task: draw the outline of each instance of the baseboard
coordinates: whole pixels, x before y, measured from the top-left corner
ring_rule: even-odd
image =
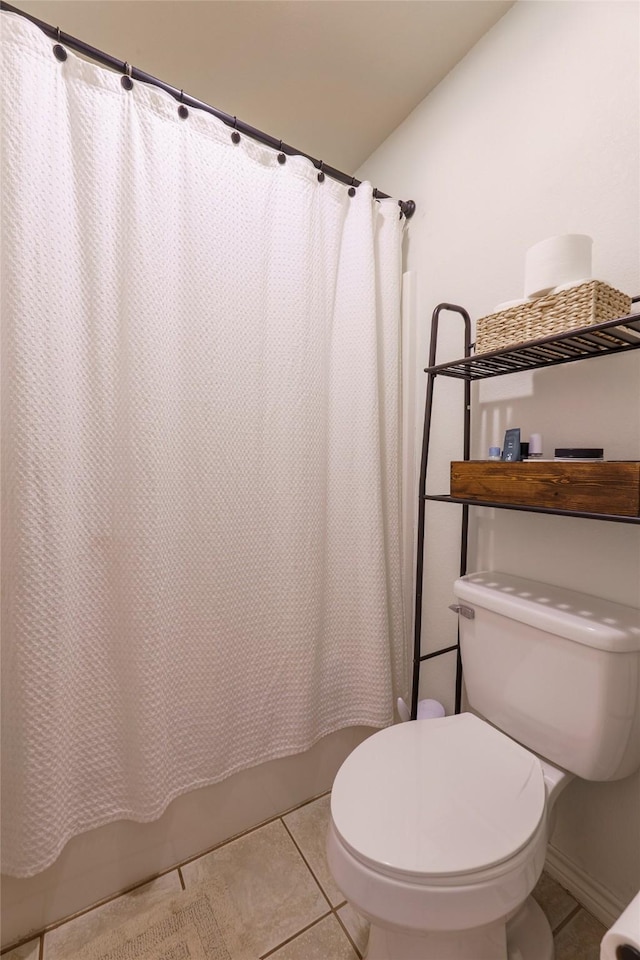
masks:
[[[550,845],[547,849],[545,868],[548,874],[562,886],[590,913],[608,928],[614,924],[627,905],[618,899],[607,889],[578,866],[559,850]]]

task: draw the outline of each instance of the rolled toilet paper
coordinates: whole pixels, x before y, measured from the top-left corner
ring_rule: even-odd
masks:
[[[556,287],[582,279],[591,277],[592,269],[592,238],[586,235],[568,234],[548,238],[534,245],[527,252],[525,262],[525,297],[540,297],[550,292]]]
[[[605,934],[601,942],[600,960],[617,960],[625,955],[624,946],[633,949],[626,951],[628,957],[634,956],[632,950],[640,951],[640,891],[614,924]]]

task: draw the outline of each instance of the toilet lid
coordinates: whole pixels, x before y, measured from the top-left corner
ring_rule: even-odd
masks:
[[[381,731],[360,744],[342,765],[336,777],[331,796],[331,813],[334,825],[343,842],[360,859],[393,873],[423,877],[457,875],[476,872],[514,856],[531,838],[540,823],[545,809],[545,789],[542,768],[537,757],[473,714],[403,723]]]

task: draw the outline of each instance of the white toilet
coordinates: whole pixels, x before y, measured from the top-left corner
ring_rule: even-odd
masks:
[[[455,593],[460,605],[460,641],[468,703],[483,719],[471,713],[399,724],[376,733],[357,747],[341,766],[333,785],[327,848],[329,864],[336,883],[350,903],[372,923],[366,960],[553,960],[553,941],[545,916],[530,895],[543,868],[555,801],[573,775],[594,781],[625,778],[640,767],[640,610],[500,573],[471,574],[456,581]]]

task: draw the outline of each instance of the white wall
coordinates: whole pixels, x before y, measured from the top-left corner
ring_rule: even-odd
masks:
[[[631,295],[640,294],[639,121],[639,6],[633,2],[527,2],[520,0],[357,172],[391,195],[417,201],[417,211],[408,229],[405,268],[417,274],[418,344],[414,361],[421,370],[426,364],[431,310],[441,301],[461,303],[477,318],[500,302],[522,296],[524,255],[530,245],[553,234],[586,233],[594,238],[594,275]],[[640,459],[640,351],[628,356],[591,359],[578,364],[486,381],[475,388],[474,456],[484,456],[489,443],[500,443],[505,427],[520,426],[525,438],[534,431],[543,433],[546,456],[558,445],[604,446],[607,458]],[[635,606],[640,605],[640,528],[630,525],[475,508],[472,513],[471,570],[491,567],[575,588]],[[640,775],[612,784],[573,783],[561,799],[549,864],[605,922],[640,889]],[[453,641],[454,622],[447,609],[457,571],[459,515],[457,506],[428,503],[424,650]],[[437,381],[430,492],[448,492],[449,460],[460,459],[461,385]],[[453,662],[450,655],[424,665],[421,696],[436,696],[452,707]],[[440,322],[445,328],[439,362],[462,355],[462,331],[450,313]]]

